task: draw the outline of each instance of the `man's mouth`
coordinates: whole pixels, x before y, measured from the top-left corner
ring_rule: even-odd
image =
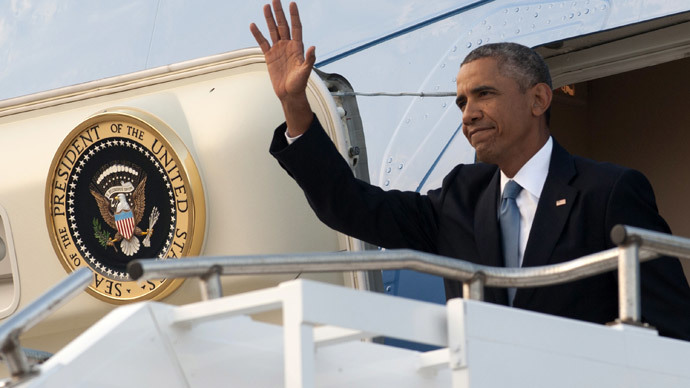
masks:
[[[468,131],[470,140],[477,134],[482,134],[480,133],[485,132],[493,129],[495,128],[491,126],[488,126],[484,127],[477,127],[473,128]]]

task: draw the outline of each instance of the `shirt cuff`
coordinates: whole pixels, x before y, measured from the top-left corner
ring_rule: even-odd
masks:
[[[300,137],[303,135],[301,134],[294,137],[290,137],[288,134],[288,130],[286,128],[285,134],[284,134],[287,141],[288,145],[290,145],[294,142]]]

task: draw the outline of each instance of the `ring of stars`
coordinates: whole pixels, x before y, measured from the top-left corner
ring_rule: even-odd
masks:
[[[133,281],[126,272],[115,271],[91,253],[82,238],[76,220],[75,213],[79,200],[75,198],[77,185],[78,185],[80,174],[88,161],[94,157],[101,151],[106,150],[112,147],[127,147],[144,155],[145,158],[151,161],[154,165],[153,171],[158,171],[165,185],[168,190],[166,194],[169,198],[171,219],[170,222],[170,229],[163,246],[157,256],[160,259],[165,258],[170,248],[174,236],[173,233],[176,227],[175,216],[175,201],[169,178],[159,161],[149,150],[132,141],[125,139],[115,139],[111,138],[107,140],[102,140],[96,143],[86,152],[82,153],[77,166],[74,170],[76,174],[72,174],[69,179],[68,206],[69,215],[68,220],[73,239],[84,259],[92,269],[104,276],[113,279],[124,281]],[[82,180],[83,184],[89,184]]]

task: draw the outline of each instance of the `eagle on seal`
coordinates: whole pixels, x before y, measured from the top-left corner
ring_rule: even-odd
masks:
[[[141,221],[143,217],[145,209],[145,191],[146,177],[144,177],[132,193],[130,198],[131,205],[124,193],[120,193],[109,198],[99,193],[93,188],[89,189],[96,201],[101,215],[104,220],[109,226],[117,231],[114,237],[108,240],[107,245],[115,247],[116,242],[121,241],[120,246],[124,254],[128,256],[132,256],[137,253],[140,247],[140,243],[137,236],[144,236],[150,234],[152,230],[143,231],[137,226]]]

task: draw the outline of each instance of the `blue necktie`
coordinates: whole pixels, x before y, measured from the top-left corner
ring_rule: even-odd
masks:
[[[519,243],[520,221],[520,213],[515,198],[523,188],[513,180],[509,180],[504,188],[499,213],[499,220],[502,236],[502,245],[505,263],[505,267],[511,267],[515,268],[519,267]],[[509,303],[512,307],[516,291],[516,288],[508,288]]]

